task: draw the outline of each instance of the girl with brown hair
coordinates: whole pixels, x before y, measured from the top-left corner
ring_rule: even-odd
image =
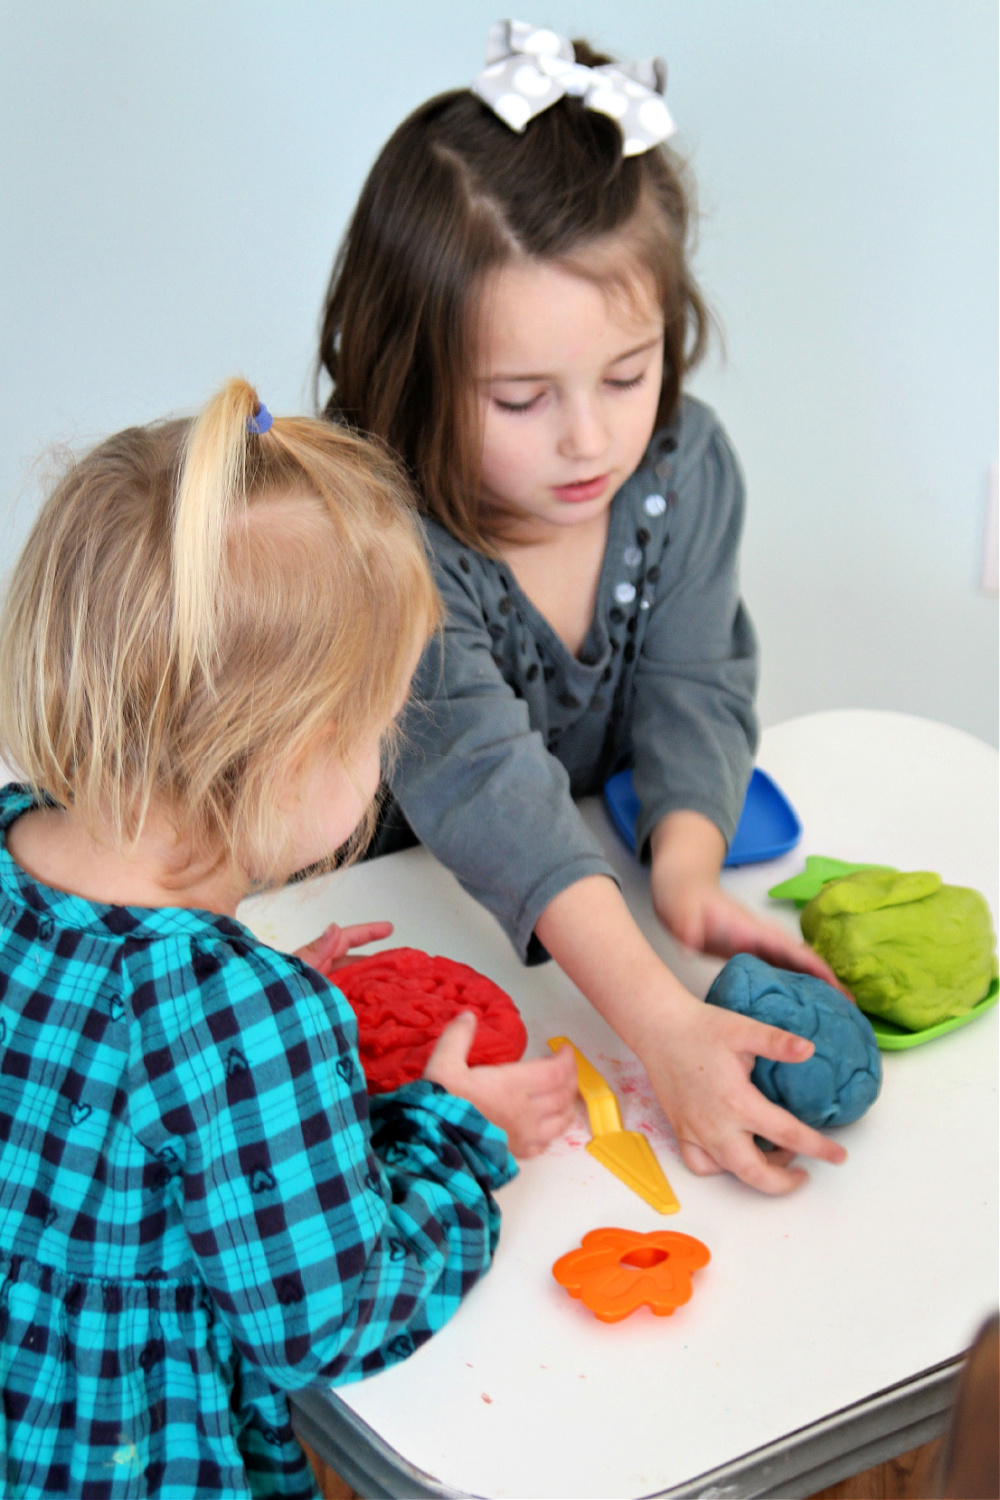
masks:
[[[719,870],[739,816],[756,746],[756,640],[736,583],[744,484],[722,426],[681,384],[704,350],[709,320],[688,264],[689,200],[681,163],[663,144],[672,131],[660,61],[622,67],[549,31],[504,21],[490,31],[486,67],[471,87],[430,99],[399,126],[371,170],[334,267],[323,318],[320,359],[333,384],[327,414],[386,440],[402,457],[417,484],[447,618],[417,671],[421,707],[407,716],[407,743],[390,782],[398,806],[381,840],[407,824],[499,919],[526,962],[550,954],[643,1061],[692,1171],[729,1170],[767,1192],[789,1191],[806,1176],[789,1162],[796,1152],[841,1162],[844,1150],[766,1101],[748,1081],[755,1055],[795,1062],[811,1055],[811,1043],[697,1002],[670,973],[632,921],[609,866],[572,804],[630,763],[641,805],[637,832],[659,918],[684,944],[724,956],[741,950],[833,980],[825,964],[784,930],[747,912],[720,889]],[[764,1155],[755,1135],[782,1149]]]
[[[326,978],[351,946],[388,935],[388,923],[328,932],[293,956],[271,950],[235,919],[242,895],[360,842],[417,655],[438,622],[439,606],[404,474],[380,447],[317,419],[271,419],[246,381],[232,380],[199,417],[120,432],[74,462],[42,510],[13,576],[0,625],[0,750],[29,783],[0,789],[0,1385],[4,1411],[0,1487],[6,1495],[318,1496],[307,1462],[292,1433],[284,1389],[355,1380],[405,1358],[443,1324],[491,1263],[500,1223],[492,1191],[515,1173],[503,1134],[439,1081],[462,1081],[470,1036],[458,1022],[443,1036],[422,1080],[368,1102],[352,1009]],[[563,1079],[563,1116],[573,1109],[569,1056],[485,1070],[499,1113],[534,1114],[521,1089],[526,1076]]]

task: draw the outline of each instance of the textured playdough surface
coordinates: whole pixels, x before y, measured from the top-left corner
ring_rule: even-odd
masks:
[[[757,1057],[751,1079],[765,1096],[814,1128],[852,1123],[866,1111],[878,1096],[882,1075],[881,1060],[871,1024],[853,1003],[825,982],[813,976],[776,969],[754,956],[741,954],[728,961],[711,986],[706,1001],[810,1039],[816,1050],[806,1062],[790,1064]]]
[[[995,942],[989,909],[984,898],[975,890],[943,884],[939,875],[929,872],[902,873],[870,868],[827,883],[800,913],[801,930],[809,943],[824,957],[864,1010],[915,1031],[967,1013],[985,996],[996,973]]]
[[[468,1059],[470,1065],[498,1064],[516,1061],[522,1056],[528,1040],[525,1028],[512,999],[493,982],[465,964],[410,948],[397,948],[353,963],[337,971],[333,980],[350,1003],[358,1020],[360,1056],[370,1093],[388,1092],[421,1077],[435,1043],[448,1023],[465,1010],[477,1015],[477,1028]]]

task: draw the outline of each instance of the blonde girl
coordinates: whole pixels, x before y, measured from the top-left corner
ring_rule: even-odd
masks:
[[[320,421],[270,418],[246,382],[232,380],[196,421],[170,421],[119,433],[73,464],[43,509],[14,573],[0,628],[0,752],[26,779],[0,791],[0,1377],[5,1495],[317,1495],[309,1467],[292,1434],[285,1389],[357,1379],[404,1358],[441,1326],[490,1263],[500,1223],[492,1192],[515,1171],[502,1132],[428,1078],[368,1104],[351,1009],[323,975],[352,944],[386,934],[387,926],[329,932],[295,957],[264,947],[234,916],[245,892],[330,856],[369,823],[383,748],[439,609],[404,478],[384,450]],[[464,1051],[452,1041],[435,1066],[460,1078]]]
[[[523,23],[501,22],[490,33],[486,67],[471,87],[430,99],[399,126],[371,170],[331,275],[319,355],[332,384],[328,414],[388,441],[416,477],[447,620],[417,672],[423,708],[408,721],[408,744],[391,779],[397,807],[382,831],[383,846],[409,826],[498,918],[527,962],[551,955],[644,1062],[692,1171],[729,1170],[765,1192],[786,1192],[804,1179],[795,1152],[840,1162],[844,1151],[765,1100],[748,1081],[755,1055],[795,1062],[812,1054],[809,1042],[699,1003],[670,973],[631,919],[609,865],[575,809],[573,798],[599,791],[610,774],[631,763],[641,806],[638,829],[658,916],[684,944],[723,956],[742,950],[832,979],[826,965],[785,931],[746,912],[719,887],[720,867],[740,812],[756,745],[756,637],[739,595],[736,566],[744,500],[741,472],[719,420],[681,387],[704,348],[709,321],[688,262],[689,202],[683,167],[664,143],[672,130],[659,62],[618,68],[586,46]],[[783,1149],[765,1156],[755,1135]]]

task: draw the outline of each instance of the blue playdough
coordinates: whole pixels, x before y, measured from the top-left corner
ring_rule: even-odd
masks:
[[[814,1128],[848,1124],[859,1118],[878,1097],[883,1071],[873,1028],[863,1013],[833,987],[812,976],[778,969],[751,955],[740,954],[728,961],[710,988],[705,1001],[813,1040],[816,1051],[807,1062],[790,1064],[757,1057],[750,1079],[766,1097]]]

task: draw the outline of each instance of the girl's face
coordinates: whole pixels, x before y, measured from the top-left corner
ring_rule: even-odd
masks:
[[[486,283],[478,387],[484,436],[481,481],[484,508],[516,526],[511,540],[530,542],[554,537],[554,528],[571,527],[594,519],[608,508],[615,493],[637,467],[652,435],[660,396],[663,361],[663,315],[650,286],[637,280],[628,294],[603,288],[552,263],[534,261],[509,263]]]

